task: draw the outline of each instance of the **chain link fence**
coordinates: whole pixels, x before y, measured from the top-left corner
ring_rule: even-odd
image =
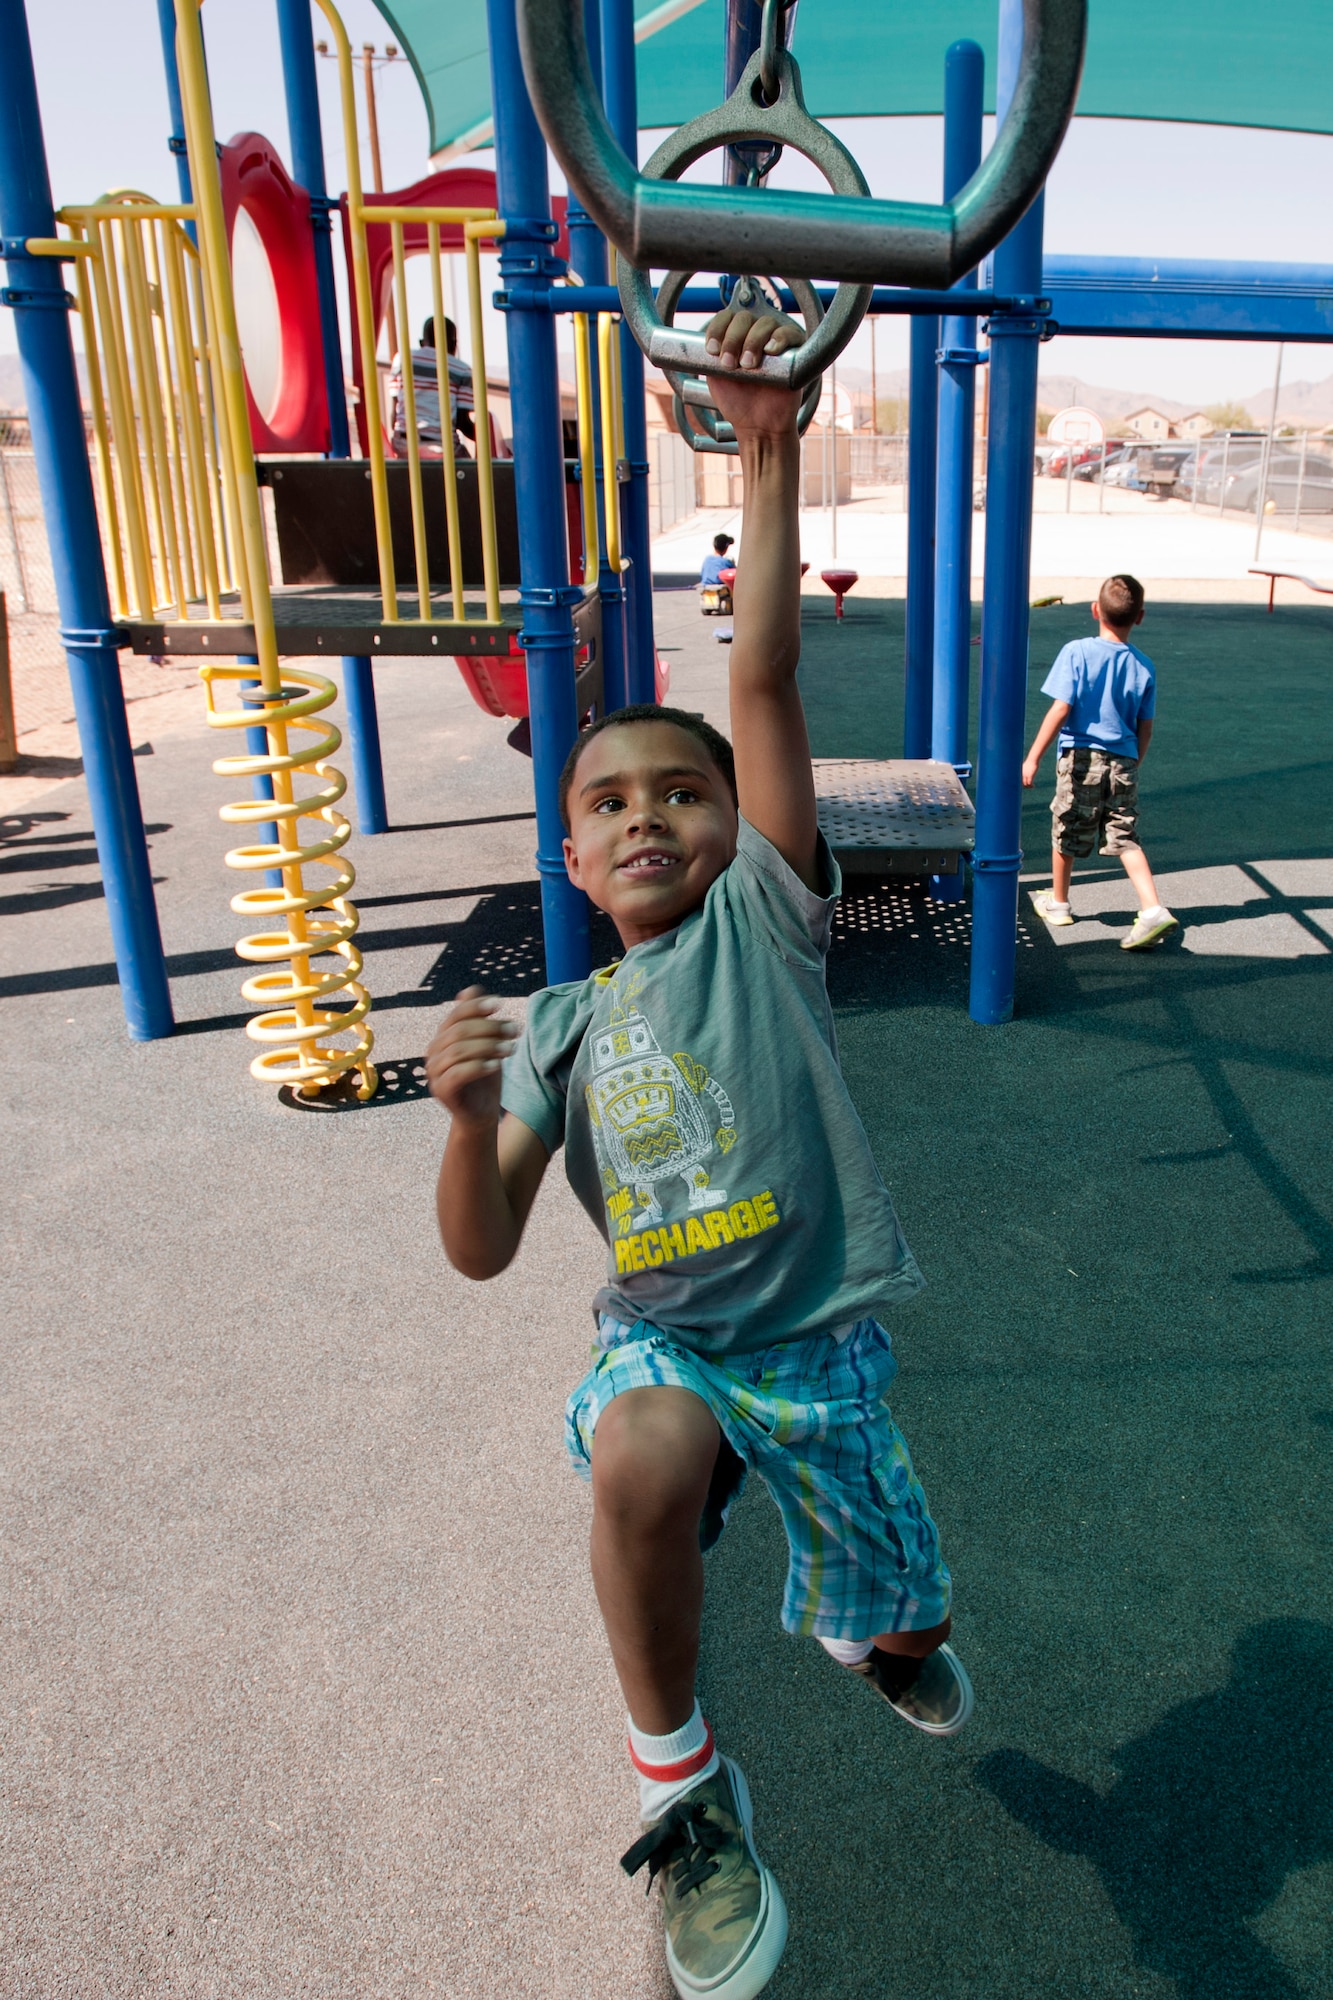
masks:
[[[1154,499],[1184,502],[1192,514],[1255,522],[1261,511],[1265,522],[1295,532],[1333,536],[1333,437],[1318,433],[1274,435],[1248,430],[1215,433],[1202,439],[1144,443],[1131,439],[1109,439],[1099,445],[1038,447],[1038,470],[1071,488],[1076,481],[1141,493]]]
[[[73,706],[60,629],[54,577],[28,422],[24,415],[0,412],[0,584],[7,622],[14,721],[20,752],[25,749],[24,738],[73,721]],[[196,671],[189,661],[160,662],[121,653],[121,676],[127,703],[197,681]]]
[[[53,575],[27,417],[0,414],[0,589],[5,595],[15,726],[18,736],[68,717],[72,712],[62,647]]]

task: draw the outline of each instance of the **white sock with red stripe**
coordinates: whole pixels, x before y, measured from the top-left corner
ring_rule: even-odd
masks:
[[[874,1640],[846,1641],[820,1636],[819,1643],[834,1660],[845,1666],[856,1666],[867,1659],[874,1648]]]
[[[659,1820],[676,1800],[718,1769],[719,1761],[711,1730],[703,1717],[696,1698],[691,1718],[679,1729],[664,1735],[653,1735],[638,1729],[631,1717],[627,1717],[630,1757],[639,1775],[641,1818],[646,1822]]]

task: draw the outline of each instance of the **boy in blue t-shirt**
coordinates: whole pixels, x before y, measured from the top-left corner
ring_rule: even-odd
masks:
[[[728,552],[733,545],[734,538],[724,533],[718,533],[713,539],[712,553],[704,557],[701,567],[700,581],[703,586],[716,585],[721,581],[723,572],[728,569],[734,570],[735,561]]]
[[[1090,608],[1098,623],[1098,638],[1072,641],[1061,650],[1041,690],[1054,698],[1022,767],[1023,786],[1032,788],[1043,754],[1058,735],[1057,785],[1053,803],[1052,890],[1033,897],[1034,908],[1052,928],[1073,924],[1069,895],[1074,859],[1087,859],[1096,848],[1121,860],[1141,906],[1121,949],[1142,950],[1157,944],[1179,922],[1160,902],[1148,861],[1137,839],[1137,771],[1151,739],[1155,709],[1155,674],[1151,660],[1129,642],[1129,633],[1144,620],[1143,584],[1130,575],[1109,577]]]
[[[687,711],[635,706],[601,717],[574,743],[559,786],[568,875],[616,925],[624,955],[607,969],[533,994],[521,1040],[478,987],[461,994],[425,1057],[431,1092],[453,1115],[438,1185],[438,1220],[448,1258],[469,1278],[490,1279],[511,1263],[547,1164],[562,1150],[568,1181],[607,1244],[593,1364],[566,1407],[566,1440],[574,1467],[592,1482],[592,1577],[625,1701],[643,1831],[622,1862],[660,1885],[668,1970],[681,2000],[752,2000],[775,1971],[787,1933],[782,1892],[756,1851],[746,1778],[715,1745],[695,1692],[706,1549],[716,1541],[747,1470],[759,1475],[780,1509],[790,1551],[781,1622],[817,1644],[915,1729],[944,1738],[963,1727],[974,1704],[969,1679],[949,1641],[951,1586],[927,1503],[885,1399],[897,1366],[882,1318],[923,1285],[841,1073],[824,972],[840,874],[821,832],[800,692],[799,395],[741,373],[802,338],[791,320],[728,308],[709,325],[709,343],[733,373],[713,378],[717,405],[736,432],[743,472],[747,553],[737,575],[729,683],[733,744]]]

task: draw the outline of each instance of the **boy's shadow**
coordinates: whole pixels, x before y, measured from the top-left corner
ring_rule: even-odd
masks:
[[[1251,1929],[1251,1921],[1277,1900],[1290,1873],[1333,1857],[1333,1628],[1311,1621],[1279,1618],[1248,1629],[1235,1646],[1231,1677],[1222,1689],[1179,1706],[1113,1756],[1119,1775],[1105,1795],[1017,1751],[999,1751],[982,1760],[976,1775],[1014,1818],[1053,1848],[1092,1860],[1144,1966],[1173,1980],[1184,2000],[1299,2000],[1303,1990]]]

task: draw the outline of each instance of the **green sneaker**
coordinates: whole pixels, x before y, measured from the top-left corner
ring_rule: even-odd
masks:
[[[848,1669],[867,1680],[900,1716],[925,1733],[943,1736],[959,1732],[970,1718],[974,1705],[974,1693],[968,1674],[950,1645],[943,1643],[922,1660],[919,1675],[906,1688],[893,1688],[884,1680],[880,1663],[886,1656],[874,1652]]]
[[[1051,891],[1045,891],[1033,895],[1031,899],[1034,910],[1051,928],[1071,926],[1074,922],[1071,910],[1067,905],[1062,908],[1054,905]]]
[[[646,1863],[650,1882],[661,1876],[667,1966],[681,2000],[752,2000],[766,1987],[782,1956],[787,1934],[787,1915],[782,1895],[771,1872],[760,1862],[754,1846],[751,1803],[746,1780],[736,1764],[724,1757],[717,1772],[674,1803],[621,1858],[621,1865],[631,1877]]]
[[[1158,908],[1154,913],[1140,911],[1130,931],[1121,941],[1121,950],[1140,950],[1150,948],[1172,929],[1178,927],[1178,919],[1164,908]]]

